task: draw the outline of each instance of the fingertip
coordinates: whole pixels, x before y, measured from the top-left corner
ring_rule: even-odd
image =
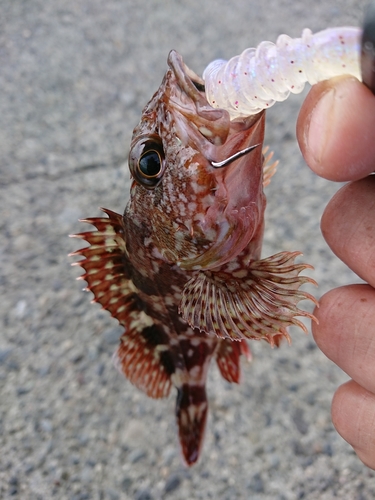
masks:
[[[356,397],[356,393],[360,388],[357,383],[352,380],[350,380],[339,387],[336,391],[333,397],[331,407],[331,416],[332,422],[338,433],[347,441],[351,444],[353,444],[348,436],[352,430],[353,418],[352,414],[353,410],[351,405],[347,402]]]
[[[331,329],[332,319],[334,322],[337,315],[336,309],[341,306],[339,299],[338,289],[334,289],[322,296],[319,302],[319,307],[316,307],[313,313],[317,321],[312,323],[312,333],[315,341],[319,348],[328,358],[332,359],[331,353],[333,346],[337,347],[337,342],[340,340],[336,338],[336,331]]]
[[[374,450],[375,440],[374,425],[375,395],[364,388],[353,380],[350,380],[338,388],[333,398],[331,408],[331,416],[333,424],[339,434],[346,441],[353,447],[359,458],[364,464],[373,469],[375,468],[375,454]]]
[[[373,171],[375,166],[375,97],[368,88],[352,76],[340,76],[314,85],[302,106],[297,122],[297,138],[304,158],[313,171],[324,178],[335,181],[343,181],[360,179]]]
[[[355,381],[369,391],[375,393],[374,365],[375,361],[375,339],[374,334],[375,314],[375,291],[371,286],[364,284],[357,284],[340,287],[330,291],[321,298],[319,310],[315,311],[319,324],[312,324],[313,336],[318,346],[325,355],[337,365]]]
[[[375,176],[371,175],[363,179],[346,184],[335,194],[328,204],[321,218],[321,229],[323,236],[334,253],[351,269],[361,278],[375,288],[375,256],[374,252],[375,238],[375,196]]]

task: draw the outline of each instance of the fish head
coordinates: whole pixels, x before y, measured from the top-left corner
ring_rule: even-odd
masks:
[[[230,120],[228,111],[211,107],[206,99],[204,91],[204,81],[186,66],[177,52],[172,51],[168,58],[169,68],[160,87],[143,111],[140,123],[134,130],[129,157],[129,167],[133,180],[130,199],[126,211],[127,219],[140,228],[147,226],[144,247],[152,243],[153,252],[168,263],[175,264],[186,270],[211,269],[226,263],[236,257],[249,243],[253,237],[259,237],[264,215],[265,201],[262,182],[262,146],[264,135],[264,111],[251,117]],[[257,145],[251,152],[231,158],[244,149]],[[221,162],[225,163],[221,168],[214,167]]]

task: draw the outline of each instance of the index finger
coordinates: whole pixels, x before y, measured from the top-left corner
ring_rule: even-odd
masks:
[[[375,170],[375,97],[369,89],[355,78],[350,76],[342,76],[325,81],[313,86],[302,106],[297,123],[297,136],[302,153],[307,163],[314,172],[327,179],[335,181],[342,181],[357,180],[366,176]]]

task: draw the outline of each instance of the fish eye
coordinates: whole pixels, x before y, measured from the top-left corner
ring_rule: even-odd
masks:
[[[141,136],[132,146],[129,156],[129,167],[132,175],[137,182],[148,189],[152,189],[158,185],[162,178],[165,167],[165,158],[161,138],[155,134]]]
[[[151,178],[158,176],[161,170],[162,166],[162,162],[160,156],[158,152],[154,150],[150,150],[145,152],[140,158],[138,162],[138,168],[146,177]]]

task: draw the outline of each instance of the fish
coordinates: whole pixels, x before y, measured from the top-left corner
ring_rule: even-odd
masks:
[[[174,387],[177,393],[175,416],[183,459],[189,467],[200,458],[207,419],[208,406],[206,382],[210,363],[215,361],[223,378],[230,383],[239,383],[241,376],[240,359],[252,359],[247,339],[264,340],[272,346],[279,346],[282,339],[291,340],[286,327],[296,325],[307,331],[305,326],[297,317],[313,318],[312,314],[297,307],[299,300],[307,299],[316,303],[314,297],[299,287],[306,283],[315,283],[312,278],[299,274],[311,265],[294,262],[300,252],[282,252],[267,258],[261,258],[266,200],[263,187],[269,183],[275,169],[269,155],[264,159],[263,148],[265,121],[265,112],[232,120],[226,110],[213,108],[205,97],[203,80],[187,67],[176,50],[168,55],[168,69],[159,88],[143,110],[140,121],[133,131],[128,162],[132,181],[129,200],[122,215],[105,208],[103,216],[83,219],[96,229],[74,235],[89,244],[71,254],[82,259],[74,263],[84,269],[83,279],[97,302],[125,327],[114,356],[116,366],[132,384],[152,398],[166,398]]]

